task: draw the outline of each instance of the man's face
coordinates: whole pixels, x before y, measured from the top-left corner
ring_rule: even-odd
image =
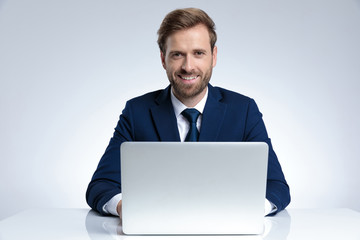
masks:
[[[161,58],[164,69],[165,69],[173,90],[174,95],[183,103],[191,101],[196,103],[202,99],[206,92],[206,87],[210,80],[212,73],[212,69],[216,64],[217,48],[211,49],[209,33],[206,27],[200,24],[194,27],[176,32],[168,37],[166,43],[166,54],[161,53]]]

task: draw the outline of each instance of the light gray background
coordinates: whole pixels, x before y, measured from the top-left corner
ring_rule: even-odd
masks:
[[[0,0],[0,189],[0,219],[28,208],[41,207],[86,207],[85,196],[87,185],[108,143],[126,100],[141,94],[167,86],[168,81],[160,63],[156,32],[165,14],[176,8],[193,6],[203,8],[216,21],[218,37],[218,61],[211,83],[248,95],[256,100],[263,114],[267,128],[291,189],[293,208],[344,207],[360,210],[360,183],[359,176],[360,96],[360,2],[353,0],[298,0],[188,1],[183,1],[47,0]]]

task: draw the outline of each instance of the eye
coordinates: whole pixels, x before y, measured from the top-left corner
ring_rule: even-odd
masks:
[[[196,51],[195,54],[195,56],[202,56],[206,54],[202,51]]]
[[[171,54],[171,57],[174,58],[180,58],[182,55],[183,54],[179,52],[175,52]]]

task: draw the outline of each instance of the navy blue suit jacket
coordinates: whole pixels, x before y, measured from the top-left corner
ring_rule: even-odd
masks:
[[[128,101],[121,115],[112,138],[89,184],[86,195],[87,203],[95,210],[105,215],[101,207],[115,195],[121,192],[120,161],[120,146],[123,141],[180,141],[180,138],[177,126],[177,121],[170,98],[170,86],[165,89],[152,92]],[[203,112],[200,132],[199,141],[209,141],[228,142],[247,141],[266,142],[269,146],[268,170],[267,183],[266,198],[276,205],[279,211],[283,209],[289,204],[290,200],[289,188],[284,177],[282,170],[272,146],[263,122],[262,117],[254,100],[243,95],[220,88],[208,85],[208,98]]]

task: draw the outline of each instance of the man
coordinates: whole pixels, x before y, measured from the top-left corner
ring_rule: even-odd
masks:
[[[265,128],[261,115],[254,100],[237,93],[220,88],[211,86],[209,82],[217,60],[217,54],[215,24],[205,12],[199,9],[189,8],[172,11],[165,17],[158,31],[158,42],[163,67],[166,71],[170,84],[166,89],[152,92],[128,101],[121,115],[112,138],[98,166],[88,187],[86,196],[88,204],[94,209],[103,214],[121,215],[120,150],[121,143],[125,141],[223,141],[249,141],[266,142],[269,146],[269,155],[266,197],[267,214],[273,214],[285,208],[290,202],[289,188],[287,184]]]

